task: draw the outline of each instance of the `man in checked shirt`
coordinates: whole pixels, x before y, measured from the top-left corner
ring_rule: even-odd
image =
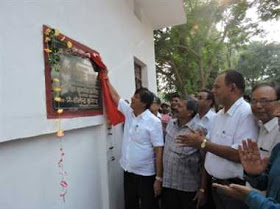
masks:
[[[164,151],[163,158],[163,194],[162,198],[164,209],[195,209],[196,205],[194,199],[200,187],[200,177],[201,155],[198,149],[187,147],[183,147],[176,143],[176,137],[180,134],[184,134],[189,132],[189,127],[196,129],[192,119],[197,113],[199,105],[197,101],[189,97],[184,98],[180,98],[178,103],[174,110],[176,118],[171,120],[167,125]]]

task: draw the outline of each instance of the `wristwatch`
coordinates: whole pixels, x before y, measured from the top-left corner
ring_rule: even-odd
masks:
[[[205,189],[201,188],[198,190],[203,193],[205,193]]]
[[[155,179],[160,182],[164,181],[163,180],[162,177],[156,176]]]
[[[206,147],[206,142],[208,141],[207,138],[204,138],[204,139],[200,146],[202,150],[203,149]]]

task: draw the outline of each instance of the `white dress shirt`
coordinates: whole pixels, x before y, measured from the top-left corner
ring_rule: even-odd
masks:
[[[217,144],[228,146],[234,149],[237,149],[244,139],[248,139],[249,138],[256,141],[258,133],[257,125],[251,110],[250,106],[242,97],[234,103],[225,114],[224,109],[220,110],[214,120],[212,128],[210,132],[210,141]],[[241,178],[243,177],[243,169],[240,163],[236,163],[225,159],[211,153],[207,151],[205,162],[205,167],[208,173],[218,179]]]
[[[119,100],[118,107],[119,111],[123,113],[125,117],[124,136],[123,135],[122,152],[120,162],[121,165],[124,170],[136,174],[146,176],[150,176],[155,175],[155,158],[154,147],[163,146],[163,134],[161,121],[148,110],[148,109],[141,114],[136,117],[135,116],[129,104],[128,104],[122,99]]]
[[[201,119],[198,113],[196,115],[193,119],[193,122],[198,126],[196,127],[200,127],[203,128],[207,130],[207,136],[205,137],[209,138],[210,134],[211,126],[213,125],[213,121],[216,116],[216,113],[214,112],[210,109]]]
[[[271,152],[275,145],[279,143],[280,141],[280,133],[278,123],[278,119],[279,118],[275,117],[274,118],[267,122],[268,123],[262,124],[260,121],[259,134],[257,141],[258,145],[260,149],[260,152],[263,157],[266,155],[269,155],[270,157]]]

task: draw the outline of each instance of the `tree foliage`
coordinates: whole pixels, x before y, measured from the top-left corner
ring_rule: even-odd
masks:
[[[260,82],[274,82],[280,86],[280,44],[272,43],[268,44],[260,42],[253,42],[248,45],[248,47],[240,53],[240,58],[238,62],[237,69],[244,75],[247,85],[251,89],[255,85]]]
[[[154,35],[155,44],[157,75],[159,83],[159,91],[172,92],[177,91],[182,94],[189,93],[193,93],[212,84],[213,80],[219,70],[227,70],[235,67],[237,60],[235,55],[237,50],[241,49],[248,41],[251,35],[259,32],[257,25],[250,22],[246,17],[246,12],[250,5],[245,1],[236,0],[234,1],[220,1],[224,3],[222,4],[215,0],[186,0],[185,5],[187,20],[186,24],[156,31]]]
[[[254,2],[257,6],[258,12],[261,19],[265,21],[274,19],[278,19],[280,16],[280,1],[278,0],[255,0]]]

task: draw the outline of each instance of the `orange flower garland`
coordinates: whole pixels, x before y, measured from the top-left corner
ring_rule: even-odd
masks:
[[[52,78],[52,88],[55,96],[54,97],[54,101],[57,102],[58,106],[57,112],[58,116],[58,128],[56,133],[56,137],[60,139],[60,158],[58,164],[60,171],[61,178],[60,185],[62,187],[62,191],[60,195],[63,199],[63,201],[65,201],[65,197],[67,193],[68,188],[68,184],[66,181],[67,174],[64,170],[63,164],[65,155],[63,148],[63,143],[62,139],[64,136],[64,132],[61,126],[61,114],[63,114],[63,110],[64,109],[60,108],[60,103],[62,100],[60,96],[62,88],[61,87],[60,83],[59,76],[55,76],[57,77]],[[47,28],[44,32],[45,36],[46,34],[45,42],[48,46],[48,48],[45,48],[44,51],[47,55],[52,69],[50,70],[54,71],[59,74],[60,71],[59,66],[60,56],[59,58],[59,53],[58,49],[55,48],[54,41],[57,38],[69,48],[71,48],[73,45],[70,41],[64,42],[66,38],[64,36],[59,38],[60,34],[59,30],[55,29]]]

